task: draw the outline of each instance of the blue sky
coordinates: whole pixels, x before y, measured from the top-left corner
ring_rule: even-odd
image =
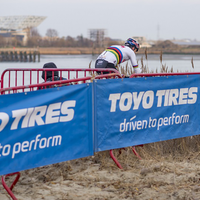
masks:
[[[129,37],[136,36],[143,36],[149,39],[157,40],[158,39],[182,39],[186,38],[194,40],[195,39],[200,41],[200,28],[199,24],[200,14],[200,0],[0,0],[1,5],[0,8],[0,16],[28,15],[45,16],[47,17],[37,28],[39,32],[44,37],[48,28],[57,30],[60,37],[65,36],[70,36],[75,37],[82,34],[84,37],[88,37],[88,29],[94,29],[98,28],[107,30],[107,36],[112,38],[125,40]]]

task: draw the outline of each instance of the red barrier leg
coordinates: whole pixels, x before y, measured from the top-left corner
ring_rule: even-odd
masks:
[[[139,159],[141,160],[142,159],[137,152],[134,146],[132,146],[132,150],[133,152],[138,158]]]
[[[110,155],[111,157],[118,167],[118,168],[123,169],[119,162],[118,161],[115,157],[113,153],[113,150],[110,150]],[[137,158],[141,160],[142,159],[138,153],[137,152],[134,146],[132,146],[132,150],[134,154],[135,154]],[[123,149],[119,149],[119,156],[121,154],[121,150],[124,149],[125,151],[125,148],[121,148]],[[144,146],[142,145],[137,145],[140,146]]]
[[[20,172],[16,172],[14,173],[8,174],[4,176],[2,176],[2,184],[5,189],[11,197],[13,200],[17,200],[17,199],[12,192],[12,190],[18,181],[20,177]],[[9,189],[9,187],[8,187],[5,181],[5,178],[9,176],[14,176],[12,175],[17,175],[15,179]]]
[[[115,157],[113,153],[113,150],[110,150],[110,155],[111,157],[118,167],[118,168],[123,169],[119,162],[118,161]]]

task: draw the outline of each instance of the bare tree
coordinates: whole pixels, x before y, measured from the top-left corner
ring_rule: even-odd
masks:
[[[6,41],[4,37],[0,35],[0,47],[5,47],[6,45]]]
[[[52,38],[58,37],[58,32],[54,29],[48,29],[46,33],[46,36]]]
[[[41,37],[37,29],[38,28],[32,28],[31,27],[30,32],[27,42],[26,46],[31,47],[35,46],[39,46],[39,42]]]
[[[49,45],[52,46],[57,45],[55,44],[57,39],[58,39],[58,32],[54,29],[48,29],[46,33],[47,38],[48,36]]]
[[[41,37],[41,35],[39,33],[37,28],[32,28],[30,31],[30,36],[33,37]]]

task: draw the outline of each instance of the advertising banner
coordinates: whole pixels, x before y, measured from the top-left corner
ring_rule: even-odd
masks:
[[[0,175],[51,164],[79,158],[93,155],[93,148],[92,117],[92,87],[90,83],[70,86],[62,87],[15,94],[4,95],[0,95]]]
[[[200,75],[184,75],[180,76],[149,77],[101,80],[96,81],[94,86],[95,118],[95,151],[101,151],[118,148],[143,144],[161,141],[190,136],[199,134],[200,125],[199,106],[200,98],[199,94],[200,80]]]

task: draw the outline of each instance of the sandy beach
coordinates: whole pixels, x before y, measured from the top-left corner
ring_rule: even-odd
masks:
[[[182,154],[174,152],[169,154],[160,155],[164,153],[157,152],[151,153],[149,150],[148,145],[141,147],[137,147],[137,150],[143,159],[140,160],[134,155],[130,148],[127,148],[117,157],[124,169],[119,169],[110,157],[108,151],[96,153],[95,156],[74,160],[33,169],[22,171],[21,176],[13,191],[14,194],[18,200],[98,200],[134,200],[168,200],[198,200],[200,196],[200,167],[199,152],[186,152]],[[1,185],[0,188],[0,200],[9,200],[11,199]],[[10,177],[6,182],[10,185],[12,177]],[[118,150],[114,150],[115,155],[118,156]]]

